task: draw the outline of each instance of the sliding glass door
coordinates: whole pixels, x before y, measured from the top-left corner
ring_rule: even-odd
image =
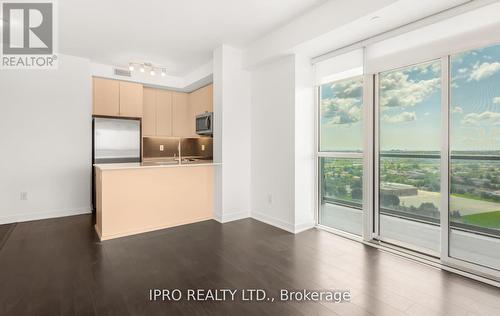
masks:
[[[401,247],[440,258],[444,264],[500,281],[500,44],[452,55],[414,65],[319,85],[318,190],[318,225],[362,237],[366,240]]]
[[[319,209],[319,224],[326,227],[361,236],[362,232],[362,191],[363,163],[362,158],[363,136],[363,76],[327,83],[320,86],[319,93],[320,110],[319,115],[319,192],[320,198]]]
[[[450,257],[492,268],[500,269],[500,45],[474,50],[451,56],[450,61],[450,145],[451,157],[450,161],[449,238],[449,253]]]
[[[440,60],[438,60],[378,74],[379,75],[378,122],[379,139],[378,180],[379,239],[394,243],[425,252],[438,254],[440,247],[440,190],[441,88],[441,73]]]

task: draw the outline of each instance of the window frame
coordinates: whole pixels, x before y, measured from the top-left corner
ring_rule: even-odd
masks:
[[[428,59],[407,65],[381,71],[375,74],[374,95],[374,122],[375,126],[373,136],[375,145],[374,148],[374,178],[372,191],[374,198],[373,210],[374,226],[373,240],[379,242],[384,242],[413,251],[426,254],[436,258],[440,257],[440,252],[435,252],[413,245],[400,241],[381,236],[380,225],[380,219],[382,213],[380,206],[380,164],[381,160],[380,149],[380,127],[381,123],[380,110],[380,74],[387,72],[391,72],[405,69],[423,64],[441,61],[441,101],[440,105],[441,119],[445,116],[447,112],[443,112],[443,105],[449,101],[443,99],[444,94],[444,90],[443,74],[445,74],[445,70],[442,66],[442,57],[438,58]],[[440,166],[441,182],[440,195],[442,200],[444,190],[442,181],[443,169],[443,158],[444,156],[441,143],[440,150],[440,155],[439,162]],[[442,222],[443,213],[448,213],[447,209],[443,209],[443,201],[440,201],[440,222]],[[440,133],[440,138],[443,139],[443,127]],[[410,219],[416,222],[422,222],[422,220]],[[431,224],[431,225],[441,227],[441,224]]]
[[[373,92],[374,76],[362,74],[333,81],[331,83],[346,81],[356,78],[362,79],[363,90],[362,95],[362,152],[330,151],[321,151],[321,145],[320,141],[321,133],[321,85],[316,85],[315,90],[315,175],[315,217],[316,227],[350,238],[360,241],[369,241],[373,239],[373,213],[370,211],[372,203],[372,194],[371,189],[373,161],[372,157],[373,145],[369,136],[373,134],[373,122],[372,118],[373,106]],[[320,167],[322,158],[353,159],[359,159],[362,163],[363,169],[362,192],[363,190],[362,203],[360,210],[362,213],[362,231],[361,236],[346,232],[330,227],[321,224],[320,218],[321,196],[321,172]],[[350,207],[345,205],[333,204],[340,207]],[[351,207],[353,210],[359,208]]]

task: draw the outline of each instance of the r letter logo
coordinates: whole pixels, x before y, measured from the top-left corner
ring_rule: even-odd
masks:
[[[41,2],[25,2],[12,0],[2,2],[2,12],[1,16],[2,30],[2,56],[1,68],[12,69],[49,69],[56,68],[57,57],[54,52],[55,45],[54,36],[54,16],[54,3],[49,0]]]

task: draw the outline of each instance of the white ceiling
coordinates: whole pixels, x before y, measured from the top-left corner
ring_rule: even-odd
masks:
[[[59,49],[61,53],[90,58],[93,62],[125,67],[130,62],[151,62],[166,67],[169,75],[182,77],[212,59],[212,50],[222,43],[246,49],[246,67],[282,53],[299,52],[308,56],[314,56],[355,42],[466,2],[471,0],[273,0],[85,0],[58,0],[59,20]],[[373,16],[380,16],[378,20],[372,21]],[[491,0],[475,0],[479,2],[486,2]]]
[[[209,61],[212,56],[212,50],[222,43],[239,47],[243,47],[275,28],[279,27],[308,10],[327,2],[326,0],[109,0],[64,0],[58,2],[59,52],[89,58],[95,62],[125,67],[130,61],[146,61],[166,66],[170,75],[183,76],[197,67]]]

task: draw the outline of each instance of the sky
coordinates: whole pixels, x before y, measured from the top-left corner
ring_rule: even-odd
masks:
[[[380,151],[396,150],[439,151],[441,136],[441,73],[440,60],[429,62],[381,73],[379,78],[380,130]],[[500,45],[466,52],[451,56],[450,125],[450,142],[451,150],[464,151],[477,151],[500,150]],[[321,150],[353,151],[362,150],[362,78],[358,78],[322,85],[321,90]]]

